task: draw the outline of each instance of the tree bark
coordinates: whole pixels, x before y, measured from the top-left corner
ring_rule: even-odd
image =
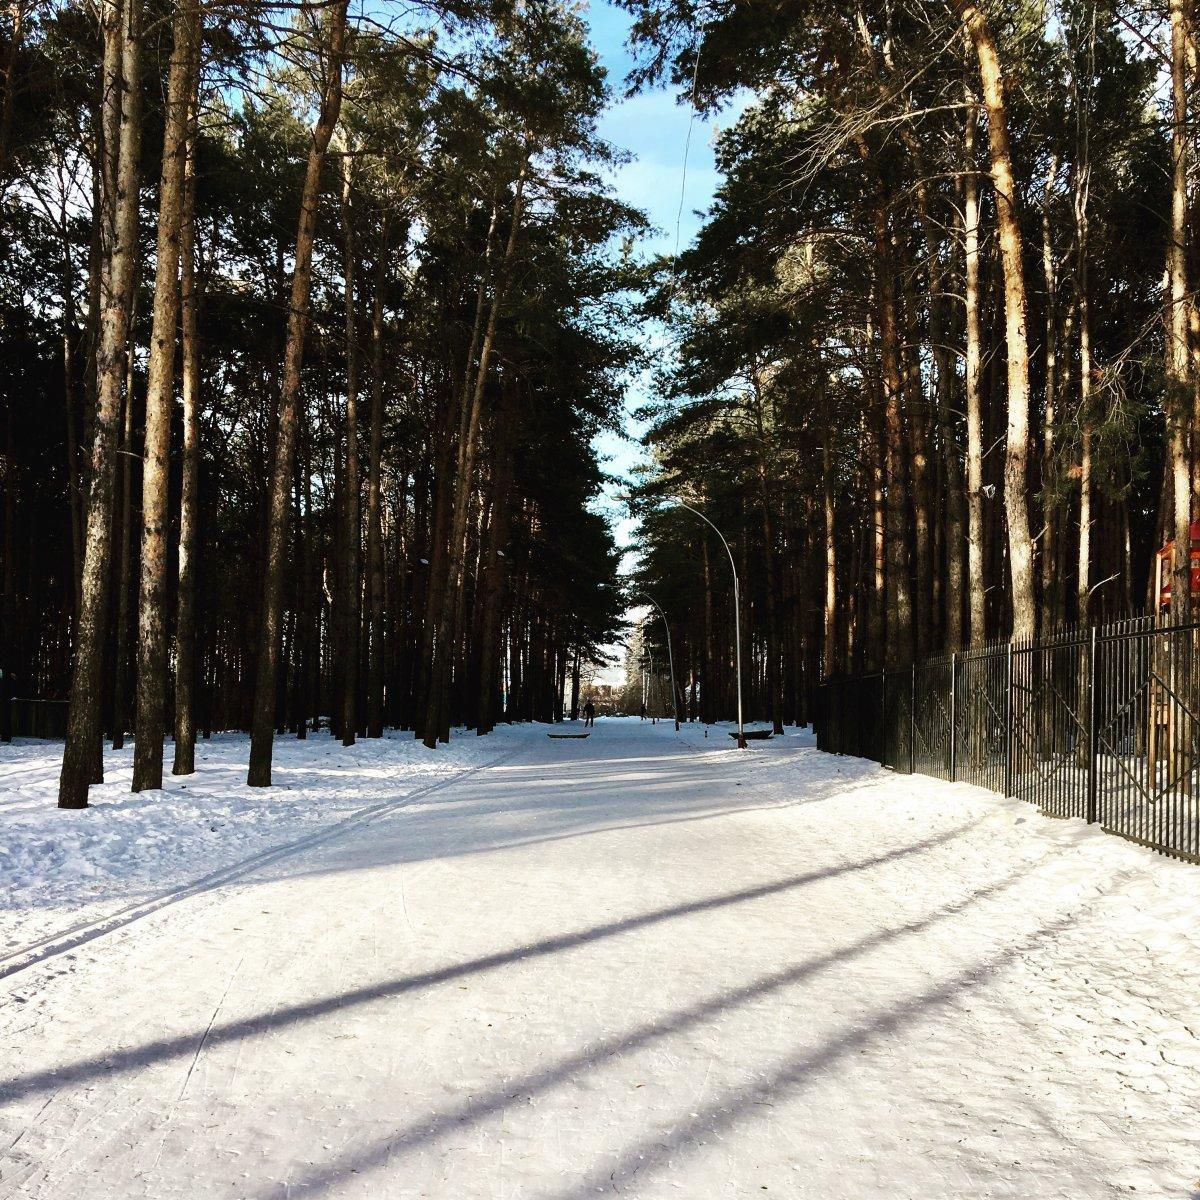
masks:
[[[359,350],[356,298],[356,273],[353,200],[353,158],[348,154],[342,157],[341,211],[343,228],[346,364],[345,434],[346,457],[342,539],[341,635],[338,649],[342,660],[341,731],[343,746],[355,745],[358,718],[358,674],[360,615],[360,563],[361,533],[360,495],[361,491],[358,428]]]
[[[825,550],[824,559],[823,673],[826,678],[833,676],[837,668],[837,561],[836,518],[831,437],[827,431],[822,448],[822,470]],[[831,423],[827,418],[826,429],[831,430]]]
[[[1188,622],[1191,611],[1189,556],[1191,511],[1191,440],[1190,353],[1188,319],[1187,220],[1187,186],[1189,166],[1187,60],[1189,0],[1170,0],[1172,107],[1172,180],[1170,229],[1167,260],[1168,290],[1167,368],[1168,468],[1173,487],[1173,532],[1175,548],[1170,610],[1175,621]]]
[[[367,737],[382,738],[384,721],[384,686],[385,664],[384,629],[384,564],[381,501],[381,465],[384,403],[383,398],[384,352],[383,298],[389,258],[389,214],[385,213],[382,218],[372,313],[372,377],[367,506],[367,566],[370,613],[370,633],[368,641]]]
[[[292,471],[297,435],[300,381],[312,279],[312,263],[321,175],[329,143],[340,114],[347,0],[337,0],[325,11],[326,41],[321,57],[325,75],[319,115],[314,126],[301,197],[275,449],[270,485],[266,564],[256,679],[248,785],[261,787],[270,786],[271,776],[284,564]]]
[[[1004,477],[1014,638],[1031,639],[1036,631],[1036,611],[1033,581],[1033,557],[1028,504],[1028,470],[1030,411],[1027,312],[1021,231],[1018,218],[1004,86],[998,52],[987,18],[975,0],[955,0],[955,7],[974,44],[979,67],[984,103],[988,117],[988,135],[1004,284],[1008,398],[1007,438]]]
[[[884,657],[886,665],[893,666],[910,661],[913,653],[913,616],[907,538],[904,475],[904,431],[901,407],[901,376],[897,321],[892,236],[885,198],[881,192],[874,205],[876,262],[875,283],[879,330],[880,365],[883,393],[883,420],[885,436],[885,481],[886,627]]]
[[[196,727],[195,708],[196,645],[195,591],[199,522],[199,435],[200,388],[198,286],[196,264],[195,210],[196,180],[195,172],[198,132],[198,90],[203,20],[197,10],[197,26],[192,41],[192,81],[184,173],[183,209],[180,233],[180,272],[182,401],[183,413],[182,475],[178,561],[176,639],[174,776],[194,773]]]
[[[982,339],[979,230],[979,200],[975,145],[978,117],[978,108],[968,88],[967,99],[968,104],[964,138],[964,196],[963,215],[965,258],[965,377],[967,448],[968,582],[969,636],[971,645],[980,646],[986,641],[986,594],[984,571],[983,452]]]
[[[193,102],[191,94],[198,76],[193,72],[194,42],[198,35],[198,8],[194,0],[180,0],[173,21],[174,44],[169,69],[161,174],[152,326],[148,367],[142,494],[141,574],[139,601],[137,697],[132,791],[137,792],[162,787],[167,673],[166,595],[169,512],[169,465],[179,298],[180,233],[185,203],[185,164]]]
[[[492,730],[499,705],[500,632],[506,588],[513,509],[513,490],[517,433],[518,401],[514,385],[507,381],[502,391],[494,425],[492,444],[492,518],[489,525],[483,573],[484,578],[479,653],[479,691],[476,733],[482,735]]]
[[[945,619],[944,648],[950,652],[960,650],[963,640],[964,564],[964,480],[953,411],[954,367],[948,342],[949,322],[947,317],[943,270],[939,254],[939,234],[930,205],[929,188],[925,178],[926,169],[918,140],[909,132],[906,137],[922,175],[917,185],[918,208],[926,249],[926,261],[929,295],[928,340],[934,371],[934,395],[945,483],[945,575],[944,598]]]
[[[783,706],[781,672],[781,644],[777,586],[778,574],[775,546],[775,524],[766,453],[767,447],[767,435],[763,415],[763,399],[757,375],[752,382],[755,405],[755,417],[757,437],[757,469],[763,539],[766,582],[765,602],[767,621],[767,661],[766,680],[769,709],[775,735],[783,735]]]
[[[112,745],[113,750],[123,749],[125,734],[130,725],[128,707],[130,609],[133,568],[132,526],[134,410],[135,398],[131,385],[125,389],[123,427],[121,442],[121,496],[118,576],[116,585],[117,599],[114,675]]]
[[[1092,391],[1093,375],[1088,259],[1089,249],[1087,205],[1088,201],[1088,168],[1086,162],[1077,164],[1075,191],[1077,262],[1076,270],[1080,360],[1080,504],[1077,570],[1077,618],[1082,625],[1090,621],[1091,542],[1092,524],[1092,452],[1093,430]]]
[[[1058,279],[1053,247],[1050,202],[1058,165],[1058,156],[1053,155],[1048,169],[1044,192],[1042,219],[1043,242],[1042,249],[1045,296],[1045,407],[1041,473],[1043,504],[1043,528],[1041,538],[1041,597],[1043,630],[1055,628],[1059,620],[1061,584],[1058,570],[1060,526],[1060,504],[1057,492],[1057,473],[1055,463],[1055,447],[1059,374],[1059,348]]]
[[[86,808],[89,784],[96,775],[100,744],[100,697],[108,607],[112,512],[117,435],[126,363],[130,306],[137,250],[138,176],[141,136],[141,0],[106,0],[102,11],[105,46],[105,125],[110,133],[103,159],[102,201],[103,275],[101,282],[100,336],[97,348],[97,404],[91,460],[86,538],[81,585],[81,601],[70,690],[68,726],[59,787],[59,808]]]

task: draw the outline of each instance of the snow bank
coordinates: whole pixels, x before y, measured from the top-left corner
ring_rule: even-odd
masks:
[[[269,848],[301,838],[371,805],[395,800],[495,758],[509,746],[511,730],[502,729],[485,739],[460,730],[447,746],[431,751],[409,734],[393,732],[381,740],[346,748],[324,731],[303,740],[276,738],[272,789],[250,789],[245,782],[250,740],[244,734],[222,734],[197,744],[197,771],[191,777],[166,777],[163,790],[131,794],[132,745],[105,753],[105,784],[92,788],[88,810],[63,812],[56,807],[62,743],[23,739],[0,747],[0,935],[0,953],[131,902],[155,896]]]

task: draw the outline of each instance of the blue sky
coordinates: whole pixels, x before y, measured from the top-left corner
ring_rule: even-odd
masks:
[[[675,91],[661,89],[621,100],[606,114],[600,129],[606,139],[633,154],[633,160],[616,172],[614,182],[620,198],[645,212],[659,232],[646,240],[643,250],[647,256],[663,253],[686,247],[701,224],[696,212],[707,208],[718,180],[713,153],[711,124],[698,117],[693,120],[690,106],[678,104]],[[621,96],[632,60],[625,46],[631,17],[605,0],[590,0],[587,16],[594,44],[606,68],[614,91]],[[597,443],[610,471],[624,478],[640,458],[640,447],[626,440],[606,434]],[[614,493],[607,496],[604,505],[613,521],[619,544],[627,543],[633,527]],[[633,380],[626,397],[626,434],[636,437],[639,432],[630,415],[646,398],[648,379]],[[618,683],[623,672],[615,666],[600,674],[601,681]],[[661,333],[649,329],[645,336],[661,340]],[[628,615],[636,620],[645,614],[637,608]]]
[[[711,123],[697,116],[693,122],[691,106],[678,103],[675,91],[660,89],[618,101],[604,117],[600,130],[607,140],[631,153],[634,159],[615,173],[615,188],[622,199],[645,212],[658,232],[643,243],[644,254],[674,253],[675,247],[686,248],[701,223],[696,213],[707,208],[718,180],[713,153]],[[606,0],[591,0],[587,14],[593,43],[606,69],[614,91],[621,96],[633,61],[625,45],[630,24],[629,15]],[[638,446],[608,434],[597,443],[611,471],[624,477],[640,457]],[[648,379],[633,381],[626,398],[627,415],[645,400]],[[619,542],[629,538],[631,525],[611,496],[607,506],[614,518]],[[639,431],[627,416],[626,433],[635,437]]]

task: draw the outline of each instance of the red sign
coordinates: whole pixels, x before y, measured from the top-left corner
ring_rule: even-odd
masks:
[[[1171,583],[1174,570],[1174,543],[1172,539],[1166,543],[1156,556],[1156,569],[1159,585],[1159,610],[1164,610],[1170,607],[1172,591]],[[1193,596],[1200,596],[1200,520],[1190,523],[1189,571],[1190,591]]]

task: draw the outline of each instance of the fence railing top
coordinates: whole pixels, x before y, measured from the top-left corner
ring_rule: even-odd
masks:
[[[1177,634],[1200,631],[1200,621],[1172,622],[1168,616],[1158,617],[1152,614],[1142,614],[1091,625],[1064,625],[1031,639],[996,639],[978,646],[966,647],[954,653],[946,653],[901,665],[855,675],[828,676],[825,682],[864,680],[900,673],[909,674],[914,670],[925,671],[948,667],[953,660],[965,662],[1007,655],[1010,651],[1023,654],[1051,649],[1076,647],[1088,644],[1094,636],[1099,641],[1110,642],[1128,638]]]

